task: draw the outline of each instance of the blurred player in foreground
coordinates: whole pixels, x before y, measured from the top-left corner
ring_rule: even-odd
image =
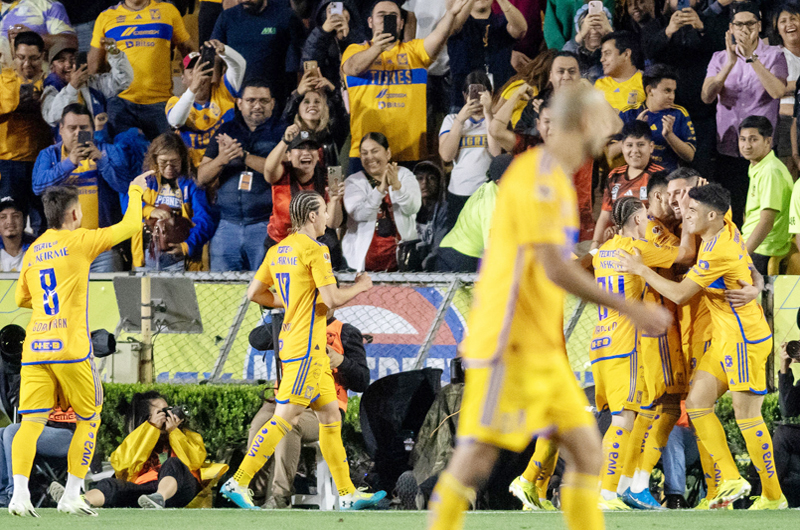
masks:
[[[81,497],[81,487],[93,456],[103,398],[103,392],[94,364],[92,347],[88,327],[88,281],[90,265],[99,254],[128,239],[141,229],[142,197],[150,171],[137,177],[130,183],[128,207],[123,220],[116,225],[95,230],[80,228],[83,214],[80,205],[78,187],[53,187],[46,192],[42,199],[49,229],[31,245],[25,255],[16,292],[16,305],[33,309],[25,340],[22,358],[19,412],[22,416],[21,426],[14,439],[12,448],[14,492],[8,507],[9,513],[20,516],[38,516],[31,502],[28,483],[38,441],[51,411],[58,404],[63,411],[72,406],[77,423],[68,454],[68,476],[65,492],[58,504],[58,511],[78,515],[97,516]]]
[[[499,191],[490,240],[476,290],[476,301],[470,315],[470,333],[465,347],[466,383],[456,449],[446,471],[441,475],[431,498],[430,530],[457,530],[463,526],[463,513],[475,499],[475,493],[489,476],[501,448],[521,452],[536,434],[549,434],[563,451],[567,462],[561,496],[568,528],[590,530],[604,528],[603,516],[597,507],[599,473],[602,462],[598,429],[567,360],[562,326],[564,290],[628,316],[634,324],[650,333],[664,333],[671,320],[664,308],[634,302],[598,289],[594,278],[569,258],[578,232],[576,197],[569,177],[587,158],[601,155],[611,136],[620,130],[621,122],[599,91],[582,87],[570,87],[556,95],[551,108],[553,134],[546,147],[535,148],[519,156],[504,175]]]

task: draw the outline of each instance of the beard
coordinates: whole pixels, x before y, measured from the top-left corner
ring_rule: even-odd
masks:
[[[257,14],[261,9],[264,3],[264,0],[256,0],[254,1],[242,2],[244,10],[250,14]],[[2,0],[5,1],[7,0]]]

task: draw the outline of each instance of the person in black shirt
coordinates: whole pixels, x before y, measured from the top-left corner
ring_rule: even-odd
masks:
[[[775,469],[781,485],[790,507],[800,507],[800,424],[785,422],[790,418],[795,418],[800,415],[800,384],[794,385],[794,375],[789,365],[800,362],[800,344],[797,340],[782,344],[780,353],[779,388],[779,403],[781,415],[785,421],[776,424],[773,440],[775,457]]]

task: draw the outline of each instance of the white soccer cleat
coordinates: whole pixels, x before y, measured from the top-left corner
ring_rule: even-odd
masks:
[[[96,511],[92,509],[82,496],[76,497],[71,499],[63,496],[59,502],[57,508],[58,512],[80,516],[88,516],[95,517],[98,515]]]
[[[24,517],[27,516],[36,517],[36,518],[40,517],[38,513],[35,510],[30,500],[22,501],[12,499],[9,504],[8,509],[9,513],[12,515]]]

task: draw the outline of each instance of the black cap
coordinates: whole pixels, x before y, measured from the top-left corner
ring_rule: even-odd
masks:
[[[314,147],[319,148],[320,144],[315,135],[309,131],[301,130],[289,144],[288,149],[292,150],[297,148],[304,144],[312,144]]]
[[[10,196],[0,198],[0,211],[10,208],[16,209],[18,211],[24,213],[24,211],[19,204],[14,198]]]
[[[514,156],[508,153],[504,153],[492,159],[488,172],[488,176],[493,182],[498,182],[513,160]]]

